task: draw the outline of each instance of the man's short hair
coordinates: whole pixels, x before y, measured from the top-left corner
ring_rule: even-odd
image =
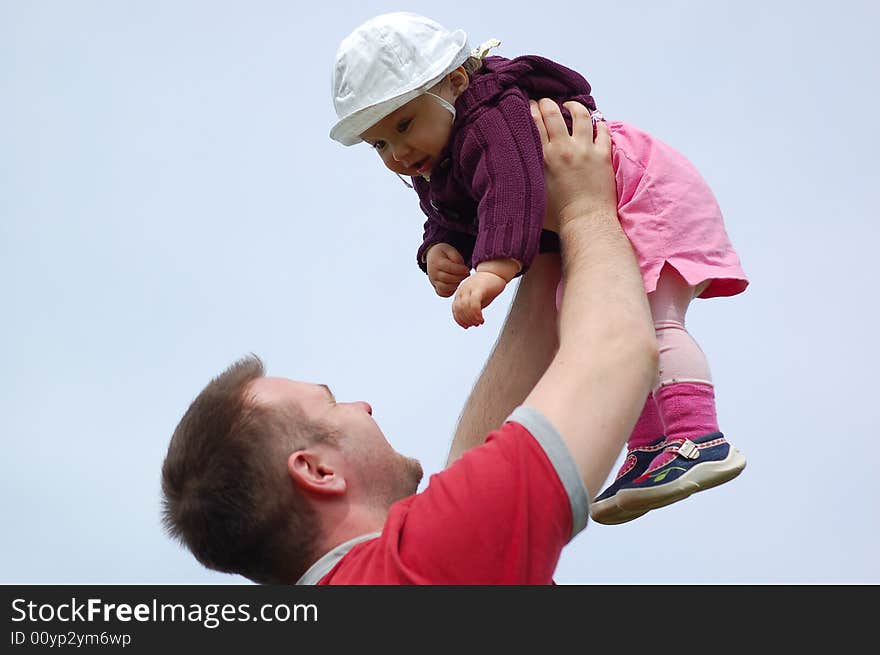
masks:
[[[288,455],[313,443],[332,439],[325,431],[307,421],[296,407],[272,407],[256,402],[248,392],[249,383],[264,376],[264,365],[258,357],[250,355],[232,364],[206,386],[191,404],[174,431],[162,469],[163,523],[169,535],[183,543],[204,566],[219,571],[240,574],[258,583],[290,583],[299,578],[313,557],[318,528],[314,511],[286,473]]]

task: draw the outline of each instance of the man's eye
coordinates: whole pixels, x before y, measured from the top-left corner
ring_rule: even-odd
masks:
[[[375,150],[380,151],[384,149],[385,145],[386,145],[384,141],[376,141],[376,142],[372,144],[372,146]]]
[[[407,119],[405,120],[400,122],[397,127],[398,131],[402,133],[406,131],[410,125],[412,121],[412,119]]]

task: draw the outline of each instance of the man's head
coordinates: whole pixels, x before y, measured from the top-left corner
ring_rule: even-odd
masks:
[[[333,542],[380,529],[391,503],[415,492],[422,475],[419,463],[394,451],[371,416],[371,408],[365,403],[337,403],[326,386],[265,377],[262,362],[254,356],[238,361],[212,380],[191,404],[173,434],[162,470],[163,520],[169,533],[184,543],[201,563],[211,569],[240,574],[260,583],[293,583]]]

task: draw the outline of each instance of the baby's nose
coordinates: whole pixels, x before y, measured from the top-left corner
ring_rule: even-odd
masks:
[[[411,149],[404,145],[399,145],[395,147],[394,146],[392,152],[393,156],[396,161],[404,163],[406,165],[408,165],[407,158],[411,153]]]

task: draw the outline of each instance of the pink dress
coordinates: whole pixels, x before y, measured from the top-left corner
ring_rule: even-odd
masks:
[[[692,287],[709,280],[708,286],[697,296],[703,298],[737,295],[746,289],[748,280],[725,229],[721,211],[712,191],[694,166],[680,153],[655,137],[627,123],[608,121],[612,139],[612,160],[616,178],[620,222],[632,245],[638,260],[647,293],[654,292],[663,265],[668,261]]]

